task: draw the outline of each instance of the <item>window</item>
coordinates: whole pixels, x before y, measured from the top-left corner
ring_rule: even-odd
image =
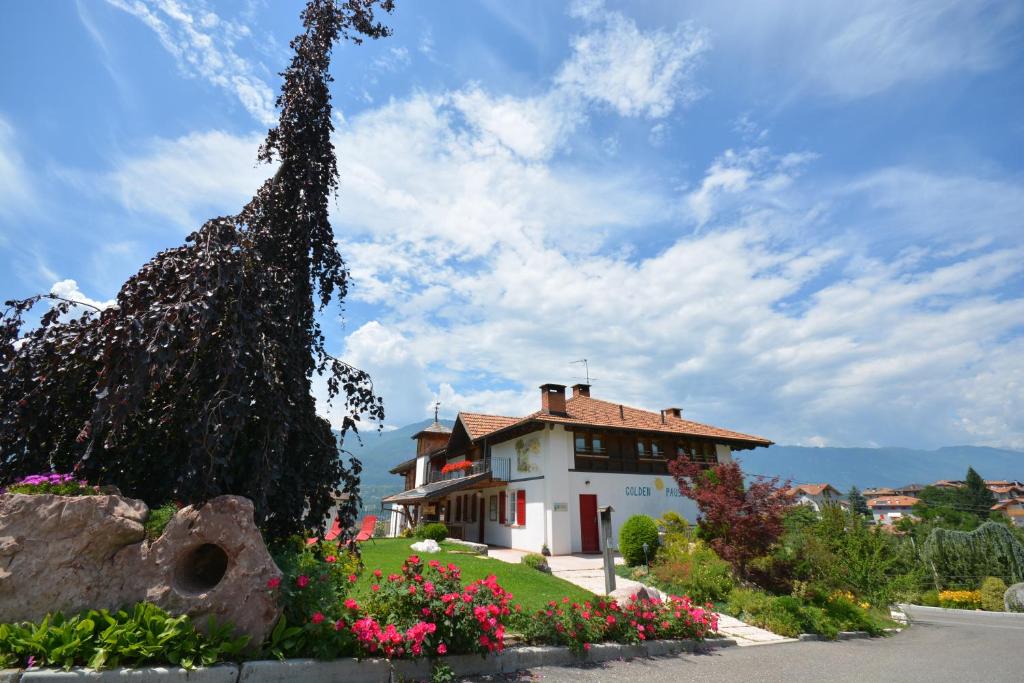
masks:
[[[575,438],[575,450],[578,452],[586,452],[588,449],[586,436],[581,434],[577,434]]]
[[[453,521],[460,522],[462,521],[463,511],[462,498],[461,496],[456,498],[456,510],[455,517]]]
[[[508,505],[507,516],[510,525],[517,525],[517,504],[519,491],[512,489],[509,493],[507,501]]]
[[[518,490],[516,493],[516,516],[517,524],[524,527],[526,523],[526,497],[525,490]]]
[[[500,524],[507,524],[507,503],[506,501],[507,495],[505,491],[500,491],[498,497],[499,501],[498,502],[499,520]]]
[[[471,511],[471,521],[474,523],[478,522],[478,497],[475,492],[471,497],[470,507]]]

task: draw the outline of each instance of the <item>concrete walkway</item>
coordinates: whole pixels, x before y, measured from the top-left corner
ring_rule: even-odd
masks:
[[[603,595],[605,591],[603,560],[602,556],[575,554],[547,557],[548,563],[552,570],[552,574],[598,595]],[[749,646],[793,642],[794,640],[745,623],[733,617],[719,614],[719,631],[723,636],[736,639],[738,646]],[[641,582],[616,576],[616,589],[611,596],[616,598],[630,595],[645,587]],[[488,553],[490,557],[517,565],[525,552],[516,550],[490,547]],[[614,560],[617,565],[625,564],[623,558],[617,555]]]

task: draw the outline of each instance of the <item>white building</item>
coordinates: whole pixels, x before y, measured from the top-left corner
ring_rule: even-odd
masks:
[[[839,490],[827,483],[819,484],[799,484],[788,489],[786,493],[792,500],[794,504],[805,505],[820,513],[827,504],[846,506],[846,501],[842,499],[842,494]]]
[[[392,534],[419,522],[434,520],[445,522],[451,536],[494,545],[538,552],[546,546],[552,554],[601,551],[598,508],[612,506],[612,539],[617,539],[619,524],[638,512],[655,518],[672,509],[694,522],[697,510],[693,502],[681,495],[667,468],[668,461],[681,456],[703,463],[730,462],[732,451],[771,445],[767,439],[684,420],[678,407],[652,412],[592,398],[589,385],[576,384],[568,401],[564,385],[548,384],[541,386],[541,410],[522,418],[460,412],[450,433],[438,422],[416,435],[417,455],[390,470],[405,477],[405,491],[383,499],[392,510]]]
[[[888,496],[869,499],[867,504],[871,511],[875,523],[881,525],[891,525],[903,517],[912,517],[912,510],[914,505],[920,501],[916,498],[908,496]]]

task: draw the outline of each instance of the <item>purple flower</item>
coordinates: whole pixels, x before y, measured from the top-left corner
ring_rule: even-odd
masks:
[[[34,656],[29,656],[27,659],[26,664],[26,668],[32,668],[36,665],[35,664],[36,661]]]

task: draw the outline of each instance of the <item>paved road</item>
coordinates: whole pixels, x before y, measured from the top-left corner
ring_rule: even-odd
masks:
[[[1024,681],[1024,616],[919,610],[910,610],[913,625],[899,634],[885,638],[836,642],[800,642],[742,648],[725,648],[702,654],[575,667],[541,667],[506,680],[585,683],[592,682],[666,683],[680,681],[732,681],[797,682],[848,681],[860,683],[873,681],[934,683],[938,681],[977,682]]]

